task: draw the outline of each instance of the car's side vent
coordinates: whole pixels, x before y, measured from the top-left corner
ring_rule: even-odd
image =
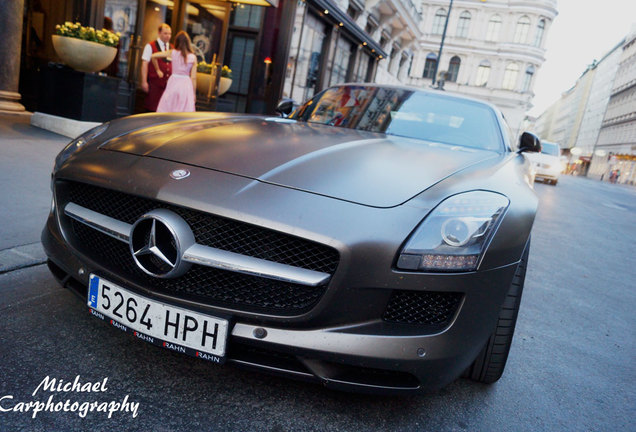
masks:
[[[383,315],[383,320],[388,322],[421,325],[430,325],[443,327],[451,322],[460,304],[463,297],[463,293],[447,292],[413,291],[407,290],[395,290],[390,299],[387,307]]]

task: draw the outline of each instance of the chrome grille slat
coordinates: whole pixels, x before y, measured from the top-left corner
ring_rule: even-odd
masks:
[[[183,256],[183,260],[194,264],[256,276],[308,286],[317,286],[325,283],[331,278],[329,274],[268,261],[202,245],[196,244],[185,250]],[[65,206],[64,213],[77,221],[123,242],[128,242],[131,225],[85,208],[69,201]]]
[[[336,250],[328,246],[281,232],[185,207],[87,184],[58,179],[55,183],[55,194],[63,230],[70,245],[114,275],[148,290],[182,299],[220,307],[224,309],[276,316],[294,316],[308,312],[316,305],[326,291],[328,282],[338,266],[339,256]],[[124,235],[140,217],[155,209],[168,209],[180,216],[193,230],[196,245],[204,246],[189,251],[188,258],[196,262],[184,275],[171,278],[159,278],[146,274],[136,264]],[[209,267],[201,264],[206,260],[216,260],[215,254],[223,256],[222,261],[237,254],[248,258],[247,263],[266,264],[280,274],[290,273],[292,282],[264,277],[267,273],[252,267],[247,275],[240,267],[231,272],[224,266]],[[96,213],[126,224],[119,224],[109,221],[102,225],[109,229],[97,229],[88,223]],[[74,203],[65,214],[64,209],[69,203]],[[90,211],[79,211],[75,205]],[[210,248],[215,249],[210,257]]]

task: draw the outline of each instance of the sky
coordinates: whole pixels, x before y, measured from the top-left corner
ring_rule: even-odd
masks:
[[[636,0],[557,0],[558,14],[547,33],[546,48],[546,60],[538,72],[534,88],[535,96],[532,102],[534,107],[529,111],[529,115],[538,116],[560,97],[561,93],[572,87],[578,78],[595,59],[599,60],[629,33],[632,25],[636,25]]]

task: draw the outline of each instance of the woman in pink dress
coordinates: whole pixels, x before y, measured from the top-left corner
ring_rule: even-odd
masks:
[[[172,57],[172,73],[168,80],[166,88],[160,100],[156,112],[195,112],[196,66],[196,57],[193,51],[190,38],[186,32],[181,31],[176,35],[175,42],[175,49],[169,51],[157,52],[153,54],[151,59],[160,79],[163,75],[158,66],[157,59],[161,58]]]

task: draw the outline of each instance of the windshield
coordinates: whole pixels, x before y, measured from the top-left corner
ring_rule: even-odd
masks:
[[[542,150],[541,148],[541,153],[542,153],[555,156],[559,156],[559,147],[557,144],[543,141],[541,144]]]
[[[301,121],[382,133],[443,143],[500,151],[503,147],[502,137],[493,109],[478,102],[453,98],[448,96],[403,89],[360,86],[342,86],[328,89],[299,108],[291,117]]]

